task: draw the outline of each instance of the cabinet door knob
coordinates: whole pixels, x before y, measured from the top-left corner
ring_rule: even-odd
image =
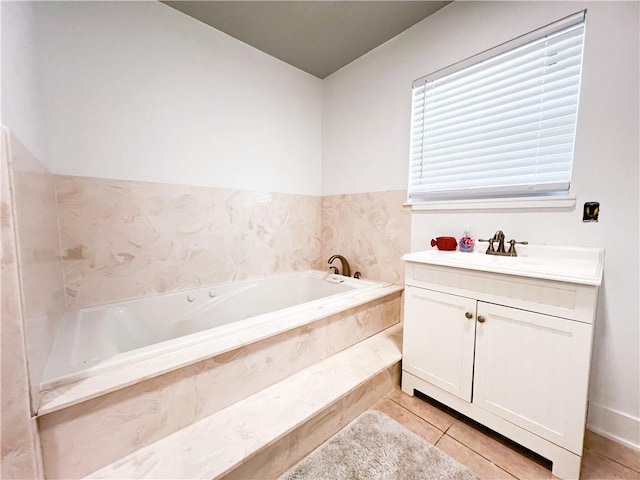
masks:
[[[465,316],[467,319],[471,319],[473,318],[473,314],[471,312],[467,312],[466,311]]]
[[[478,315],[477,320],[480,323],[484,323],[485,321],[485,317],[483,316],[479,316]]]

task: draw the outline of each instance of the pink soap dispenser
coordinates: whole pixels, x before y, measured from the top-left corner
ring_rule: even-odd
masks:
[[[459,245],[459,251],[464,252],[473,252],[475,242],[470,233],[470,226],[466,224],[463,236],[460,238]]]

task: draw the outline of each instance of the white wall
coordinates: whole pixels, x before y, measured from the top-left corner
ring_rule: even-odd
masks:
[[[38,32],[41,51],[41,75],[47,128],[45,161],[51,170],[61,174],[263,190],[283,193],[320,194],[321,105],[322,93],[320,80],[280,61],[158,2],[39,2],[34,5],[39,19]]]
[[[488,236],[500,228],[510,237],[537,243],[606,247],[605,278],[600,298],[593,360],[589,424],[592,429],[640,447],[640,338],[638,305],[639,285],[638,237],[639,143],[639,4],[635,2],[455,2],[326,79],[324,84],[323,127],[322,191],[324,195],[344,193],[406,189],[407,181],[411,82],[417,78],[582,9],[588,8],[582,87],[572,189],[577,198],[578,208],[566,211],[414,213],[412,227],[412,250],[427,249],[429,239],[438,235],[460,235],[465,224],[470,224],[477,236]],[[581,207],[585,201],[600,201],[602,218],[599,223],[581,223]]]
[[[0,8],[2,12],[1,35],[1,96],[0,123],[10,127],[13,134],[18,137],[36,158],[42,158],[44,154],[43,124],[42,107],[37,71],[38,60],[37,46],[34,40],[36,35],[34,4],[25,2],[1,1]]]

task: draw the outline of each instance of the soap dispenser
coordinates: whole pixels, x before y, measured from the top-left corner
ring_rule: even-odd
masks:
[[[459,250],[462,252],[473,252],[475,242],[470,233],[470,229],[469,225],[465,225],[464,233],[459,242]]]

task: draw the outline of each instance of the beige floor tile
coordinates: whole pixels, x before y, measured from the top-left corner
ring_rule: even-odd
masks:
[[[527,454],[514,449],[512,445],[492,434],[486,433],[460,421],[455,421],[453,425],[448,429],[447,434],[484,457],[491,461],[516,477],[523,479],[550,479],[555,478],[549,470],[527,456]]]
[[[580,480],[608,480],[615,479],[636,480],[640,479],[640,473],[626,467],[600,454],[585,448],[582,459],[581,472]]]
[[[406,409],[386,397],[376,403],[372,408],[384,413],[413,432],[425,439],[429,444],[435,444],[443,433],[432,425]]]
[[[471,470],[481,479],[514,479],[514,477],[493,463],[459,442],[445,434],[438,442],[435,446],[448,455]]]
[[[619,463],[636,471],[640,472],[640,452],[637,451],[588,430],[585,435],[585,447]]]
[[[410,396],[399,389],[394,389],[387,397],[414,413],[444,432],[452,425],[455,420],[451,415],[431,404],[414,396]]]

